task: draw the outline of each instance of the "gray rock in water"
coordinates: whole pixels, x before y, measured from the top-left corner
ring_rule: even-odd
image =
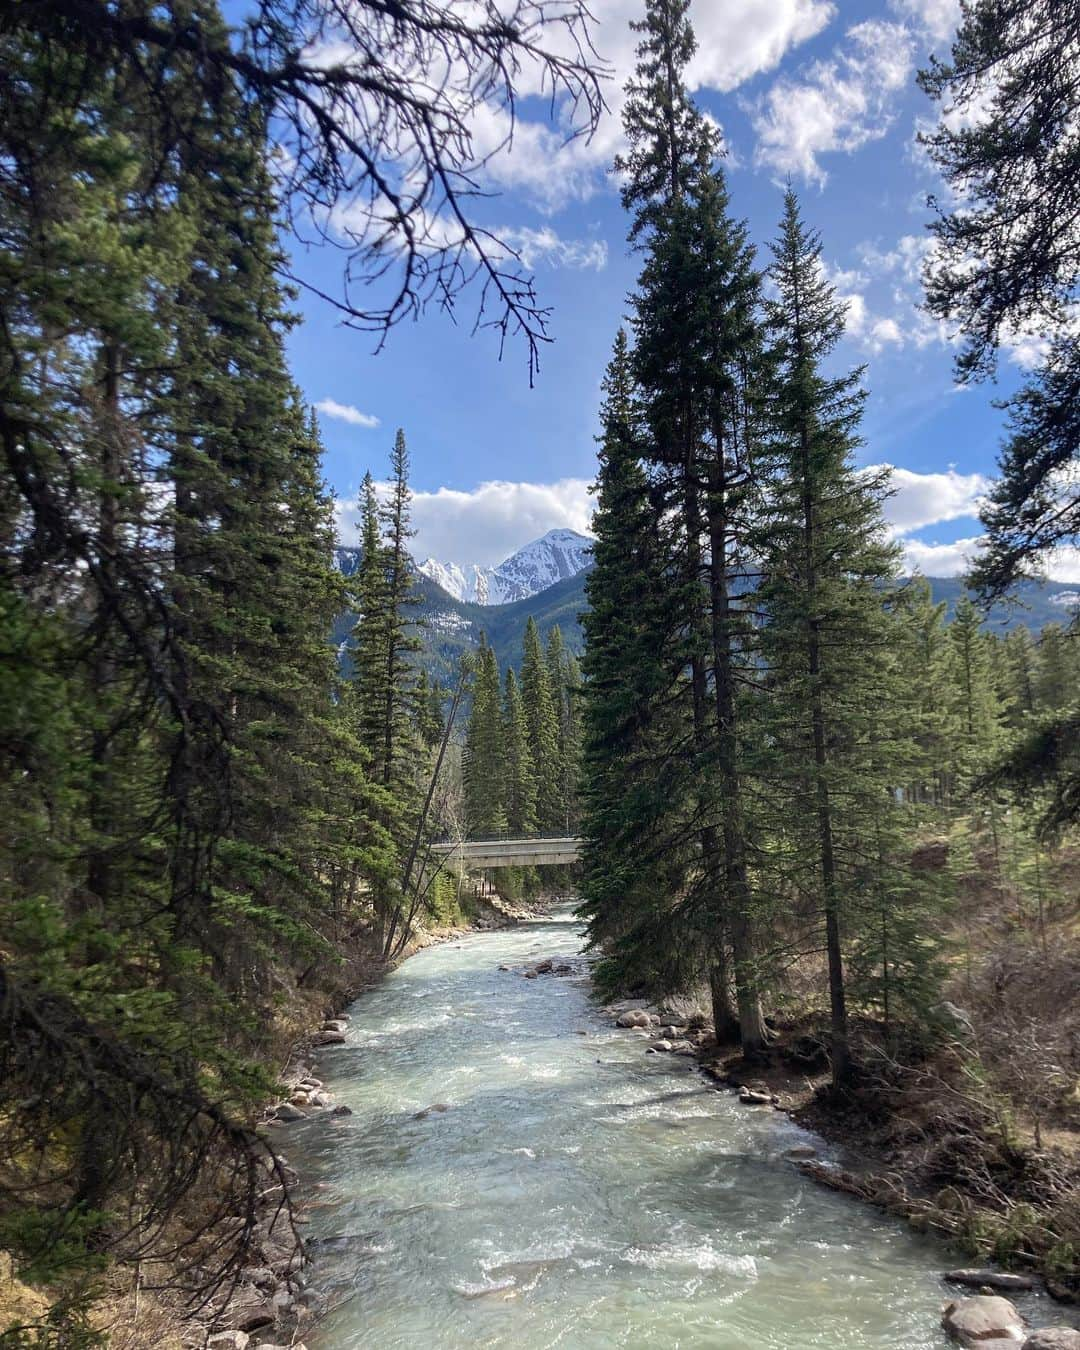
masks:
[[[1022,1319],[1014,1305],[1008,1300],[997,1295],[966,1297],[948,1303],[943,1311],[942,1324],[947,1333],[966,1347],[1004,1346],[1023,1343],[1025,1336]]]
[[[413,1119],[420,1120],[426,1119],[431,1113],[444,1113],[451,1109],[449,1104],[443,1103],[435,1103],[413,1114]]]
[[[316,1033],[312,1040],[314,1045],[319,1046],[331,1046],[345,1043],[346,1037],[343,1031],[333,1030],[325,1030]]]
[[[1022,1350],[1080,1350],[1080,1331],[1071,1328],[1060,1327],[1056,1328],[1045,1328],[1032,1332],[1023,1343]]]
[[[306,1112],[291,1103],[282,1103],[275,1109],[275,1118],[288,1122],[302,1120],[307,1118]]]
[[[616,1026],[623,1028],[646,1028],[650,1026],[650,1018],[648,1013],[641,1009],[632,1009],[621,1013],[617,1019]]]
[[[997,1271],[989,1269],[957,1269],[947,1273],[944,1278],[949,1282],[981,1289],[986,1288],[1005,1290],[1022,1291],[1030,1290],[1036,1287],[1036,1280],[1031,1276]]]
[[[665,1038],[661,1038],[653,1042],[652,1049],[658,1052],[669,1052],[673,1049],[673,1045],[671,1041]]]
[[[793,1160],[810,1159],[817,1157],[817,1149],[808,1145],[798,1145],[785,1151],[784,1157]]]
[[[739,1099],[740,1103],[750,1105],[772,1105],[772,1097],[770,1093],[751,1089],[745,1087],[740,1090]]]
[[[344,1032],[347,1026],[346,1020],[338,1018],[339,1019],[330,1019],[323,1023],[323,1031],[337,1031]]]
[[[330,1110],[329,1114],[335,1116],[349,1116],[353,1114],[352,1110],[348,1105],[340,1104],[335,1106]]]

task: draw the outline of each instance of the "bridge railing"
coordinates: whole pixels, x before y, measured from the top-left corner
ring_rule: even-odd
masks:
[[[512,831],[480,834],[470,834],[466,839],[457,839],[446,836],[435,837],[430,842],[437,845],[449,845],[512,841],[517,842],[530,842],[559,841],[577,837],[568,832],[546,833],[532,833],[524,834]]]

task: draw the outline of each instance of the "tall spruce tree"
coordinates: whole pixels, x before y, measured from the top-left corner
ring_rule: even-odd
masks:
[[[471,713],[467,729],[463,760],[463,772],[466,820],[470,833],[481,836],[501,833],[507,826],[505,791],[506,762],[499,670],[493,649],[484,641],[478,654]]]
[[[604,954],[597,977],[607,991],[636,986],[664,993],[693,973],[685,958],[691,941],[678,910],[679,889],[691,856],[684,819],[689,814],[688,735],[682,707],[671,698],[670,647],[683,641],[668,595],[669,550],[643,462],[646,432],[634,384],[626,331],[619,329],[603,384],[592,567],[586,579],[587,608],[581,619],[586,639],[583,659],[582,831],[583,845],[581,895],[589,942]]]
[[[565,829],[559,737],[558,712],[552,690],[548,665],[545,660],[535,619],[531,614],[527,621],[524,637],[521,683],[522,700],[528,732],[528,743],[535,776],[537,797],[536,808],[537,826],[543,833]]]
[[[412,532],[410,518],[409,460],[404,433],[399,427],[391,453],[390,493],[381,511],[384,537],[385,599],[383,649],[386,668],[383,685],[381,768],[382,780],[387,787],[396,785],[399,792],[408,796],[415,772],[409,761],[416,748],[415,721],[413,714],[413,677],[409,658],[422,647],[415,631],[415,607],[418,603],[408,545]]]
[[[356,617],[349,639],[348,652],[353,674],[351,700],[354,708],[356,733],[374,777],[381,781],[385,744],[382,731],[387,698],[385,679],[388,663],[385,645],[388,597],[378,498],[373,477],[369,471],[365,474],[360,495],[361,522],[359,563],[350,580],[350,601]]]
[[[513,836],[524,837],[536,831],[536,783],[529,744],[528,727],[519,685],[512,666],[507,668],[503,706],[503,744],[505,772],[505,810],[508,830]]]
[[[740,771],[739,681],[751,628],[738,596],[745,588],[750,561],[745,547],[753,453],[753,382],[760,336],[757,320],[759,282],[745,228],[730,217],[718,132],[689,99],[683,72],[697,45],[687,17],[690,0],[648,0],[644,19],[633,27],[643,35],[623,115],[629,151],[616,164],[625,177],[621,200],[632,216],[630,240],[645,254],[633,305],[634,369],[650,438],[647,451],[666,510],[677,523],[669,601],[682,613],[686,644],[671,651],[673,680],[689,670],[689,700],[698,770],[701,856],[691,883],[712,942],[714,1002],[721,1037],[734,1027],[727,1003],[729,941],[733,953],[739,1036],[748,1057],[762,1053],[765,1035],[758,995],[746,820]]]
[[[771,275],[777,296],[767,304],[774,365],[767,461],[761,500],[762,648],[769,684],[764,713],[770,728],[767,775],[775,794],[776,824],[786,821],[787,877],[801,892],[819,896],[827,950],[833,1075],[842,1082],[851,1070],[844,962],[844,924],[852,922],[860,884],[859,851],[864,827],[879,816],[893,783],[901,781],[898,762],[889,763],[888,727],[880,708],[890,672],[889,635],[882,588],[897,572],[897,551],[886,542],[882,510],[885,481],[856,472],[853,460],[864,399],[860,372],[830,375],[829,360],[844,331],[844,310],[820,268],[821,241],[803,224],[795,194],[788,190]]]

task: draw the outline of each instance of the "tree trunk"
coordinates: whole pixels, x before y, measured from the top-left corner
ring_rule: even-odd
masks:
[[[730,587],[727,565],[729,538],[726,479],[722,442],[718,440],[715,459],[711,465],[707,508],[710,542],[711,631],[718,744],[718,766],[722,797],[726,907],[732,946],[741,1043],[746,1058],[763,1057],[766,1049],[765,1027],[756,981],[741,787],[738,765],[737,717],[732,649]]]

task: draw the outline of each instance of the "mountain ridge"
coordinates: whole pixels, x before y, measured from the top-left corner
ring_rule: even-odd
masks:
[[[430,556],[417,564],[418,571],[433,581],[454,598],[462,602],[491,606],[525,599],[560,581],[574,577],[588,565],[592,544],[588,537],[568,528],[555,528],[520,548],[495,567],[486,567],[476,564],[444,563]]]
[[[483,636],[492,647],[501,668],[519,665],[525,627],[530,616],[536,621],[542,639],[558,623],[568,648],[580,656],[584,643],[579,617],[587,607],[586,582],[590,565],[529,596],[495,605],[460,600],[427,574],[416,570],[417,618],[421,625],[422,659],[433,676],[450,683],[462,654],[475,649]],[[1050,622],[1068,623],[1072,609],[1080,605],[1080,585],[1049,580],[1021,582],[1015,603],[1001,602],[991,607],[983,626],[999,633],[1025,624],[1035,634]],[[952,618],[960,598],[967,593],[962,577],[927,577],[935,602],[946,602],[948,619]],[[354,571],[360,555],[358,548],[341,547],[336,550],[337,564],[347,577]],[[355,618],[345,613],[335,627],[333,640],[341,647]]]

